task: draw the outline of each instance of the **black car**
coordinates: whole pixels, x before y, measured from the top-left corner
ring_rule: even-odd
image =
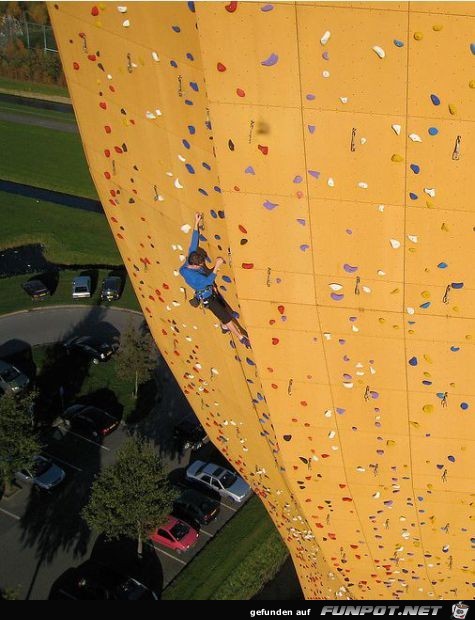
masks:
[[[73,600],[158,600],[157,594],[136,579],[123,574],[108,566],[103,565],[91,559],[76,568],[70,569],[59,578],[52,588],[49,599],[54,600],[66,599]]]
[[[121,297],[122,282],[121,278],[117,276],[109,276],[103,280],[102,284],[101,293],[101,301],[110,301],[117,300]]]
[[[175,427],[174,434],[175,439],[178,449],[186,450],[190,448],[193,450],[197,450],[210,440],[200,422],[192,415],[189,416],[180,421]]]
[[[90,358],[94,364],[97,364],[108,361],[117,349],[118,347],[117,343],[111,343],[103,342],[90,336],[74,337],[63,344],[68,353],[76,351]]]
[[[34,279],[29,281],[22,284],[22,287],[27,294],[34,300],[41,300],[49,296],[50,296],[51,292],[45,284],[41,280],[37,279]]]
[[[197,524],[205,525],[217,517],[219,513],[220,503],[192,489],[188,489],[181,494],[174,502],[173,512],[173,516],[183,520],[192,525]]]
[[[65,424],[73,431],[92,436],[96,438],[103,437],[109,434],[119,426],[119,420],[103,410],[95,407],[81,404],[71,405],[64,413],[63,417]]]

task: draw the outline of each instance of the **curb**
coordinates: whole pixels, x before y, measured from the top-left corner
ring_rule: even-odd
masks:
[[[53,305],[42,308],[34,308],[21,310],[6,314],[0,315],[0,321],[4,318],[12,317],[18,315],[25,314],[33,312],[44,312],[50,310],[64,309],[83,308],[89,308],[94,307],[94,304],[77,304],[71,305]],[[125,308],[121,307],[114,307],[98,306],[103,308],[126,312],[142,316],[144,316],[142,312],[135,310]]]

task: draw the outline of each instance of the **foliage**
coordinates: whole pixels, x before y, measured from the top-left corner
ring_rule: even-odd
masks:
[[[82,513],[90,528],[104,534],[109,539],[119,538],[123,536],[140,541],[164,521],[171,510],[175,494],[168,481],[167,475],[162,466],[160,459],[155,453],[152,446],[135,437],[127,440],[118,453],[118,458],[114,465],[107,467],[93,485],[90,501]]]
[[[0,398],[0,477],[7,486],[13,481],[15,472],[31,464],[34,455],[40,453],[40,447],[32,426],[32,410],[34,393],[21,397],[17,397],[7,394]]]
[[[288,554],[287,550],[267,512],[258,498],[254,496],[237,513],[201,552],[188,565],[164,592],[162,598],[169,600],[208,600],[212,599],[241,600],[249,599],[259,591],[265,583],[273,578],[282,566]]]
[[[135,384],[134,397],[137,397],[138,389],[139,384],[144,383],[150,376],[157,364],[156,351],[152,338],[148,331],[138,330],[134,325],[129,324],[126,330],[122,333],[120,347],[117,353],[116,359],[118,375],[124,379],[135,379]]]

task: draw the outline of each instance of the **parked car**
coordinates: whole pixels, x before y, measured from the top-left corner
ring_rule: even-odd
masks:
[[[89,336],[83,336],[81,337],[75,337],[63,343],[63,345],[68,353],[74,350],[78,351],[91,359],[94,364],[97,364],[108,361],[118,347],[117,343],[112,343],[102,342],[99,340]]]
[[[178,449],[183,450],[191,449],[192,450],[198,450],[206,443],[210,441],[204,429],[196,417],[192,413],[179,422],[174,429],[174,436]]]
[[[81,404],[75,404],[66,409],[63,415],[64,423],[73,431],[90,435],[96,438],[103,437],[114,431],[119,425],[119,420],[107,412],[95,407]]]
[[[24,390],[29,385],[30,381],[28,377],[14,366],[6,361],[0,360],[0,386],[5,393],[17,394]]]
[[[89,560],[79,566],[71,569],[61,576],[52,589],[50,596],[50,600],[68,599],[77,600],[158,600],[157,594],[139,581],[101,563]]]
[[[50,490],[59,485],[64,479],[66,475],[63,469],[56,465],[49,459],[39,455],[33,456],[33,464],[29,467],[23,468],[15,474],[16,479],[21,482],[25,482],[44,490]]]
[[[220,507],[219,502],[215,501],[193,489],[187,489],[174,501],[173,512],[173,516],[183,520],[192,525],[196,524],[205,525],[212,521],[218,516]]]
[[[110,301],[117,300],[121,297],[122,282],[121,278],[117,276],[109,276],[103,280],[102,284],[101,293],[101,301]]]
[[[191,481],[195,481],[219,493],[221,496],[229,498],[236,502],[241,503],[250,495],[252,491],[249,485],[241,478],[236,474],[225,468],[212,463],[207,463],[197,460],[190,465],[186,471],[186,478]]]
[[[91,297],[91,280],[90,276],[77,276],[72,283],[72,295],[73,299],[87,298]]]
[[[42,300],[51,295],[51,291],[49,289],[41,280],[37,279],[33,279],[22,284],[22,287],[27,294],[34,300]]]
[[[170,515],[165,523],[156,529],[149,537],[152,541],[180,552],[186,551],[195,544],[199,534],[195,529],[186,523]]]

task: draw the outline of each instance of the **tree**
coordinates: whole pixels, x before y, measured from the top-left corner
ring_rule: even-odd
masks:
[[[32,423],[32,408],[35,395],[32,393],[26,396],[18,398],[11,395],[6,395],[0,398],[0,476],[8,491],[14,478],[15,472],[32,464],[33,455],[40,453],[40,446],[36,435],[33,430]]]
[[[89,527],[103,534],[109,539],[119,538],[123,536],[138,540],[137,553],[141,557],[143,539],[165,520],[171,510],[175,493],[169,483],[160,459],[155,453],[152,446],[139,439],[130,438],[119,451],[116,463],[105,469],[93,484],[90,501],[82,513]]]
[[[139,384],[145,382],[150,376],[157,363],[157,357],[152,339],[149,333],[137,330],[131,323],[123,333],[121,337],[121,343],[116,358],[117,375],[121,378],[127,380],[132,379],[135,383],[135,387],[133,393],[135,400],[138,395],[138,388]]]

